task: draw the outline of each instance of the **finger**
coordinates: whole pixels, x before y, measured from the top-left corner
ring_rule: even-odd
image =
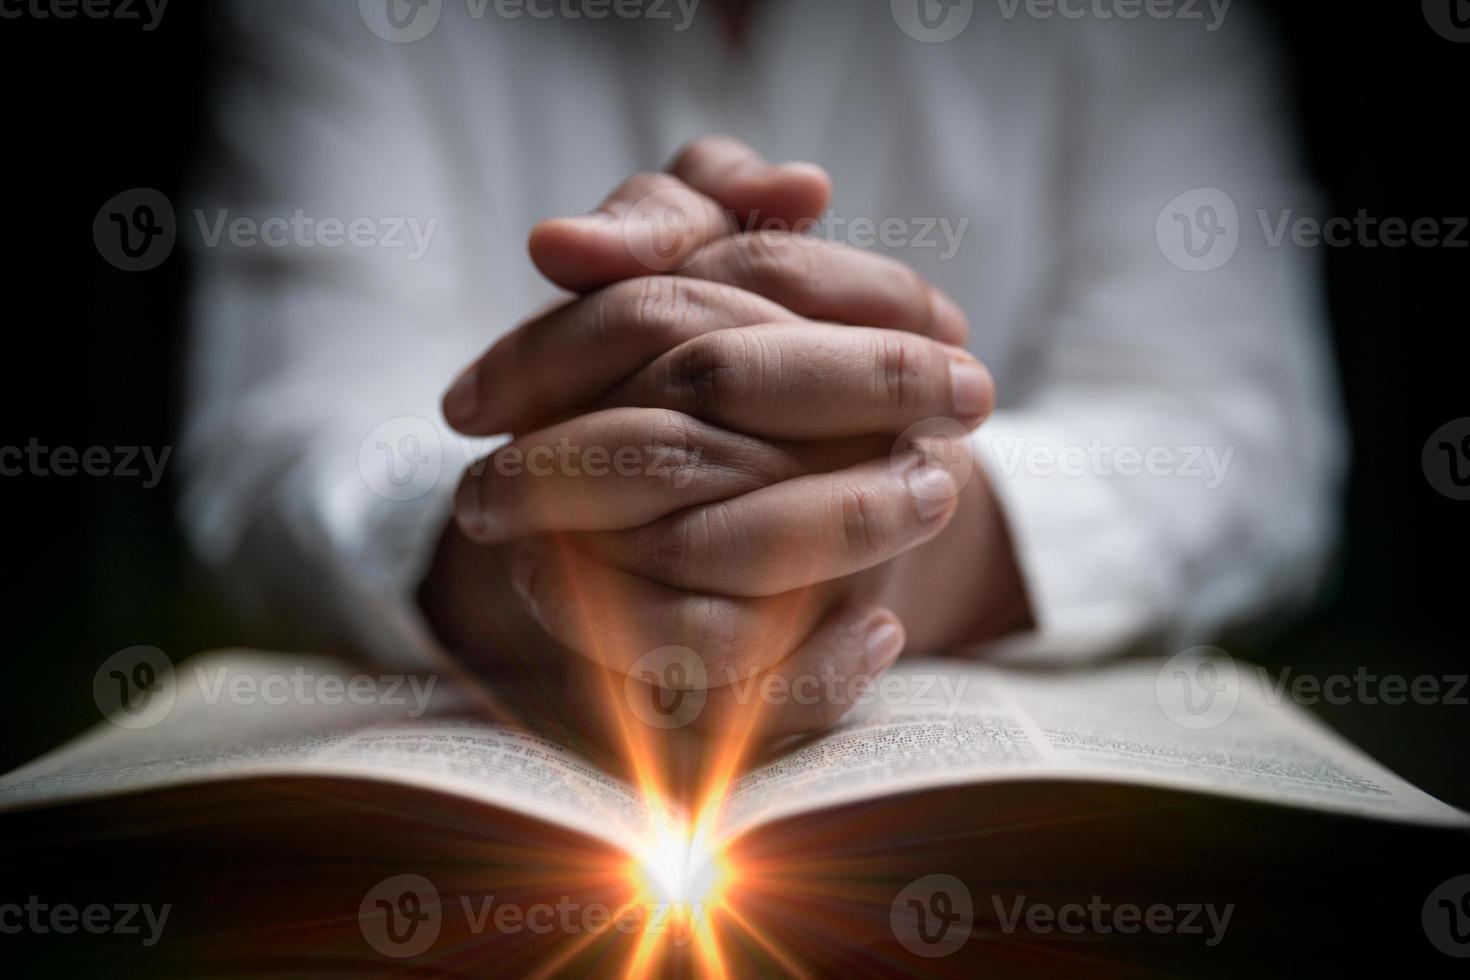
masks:
[[[989,372],[969,352],[919,336],[891,330],[800,323],[768,324],[703,333],[673,349],[612,390],[598,403],[603,406],[632,405],[672,409],[733,430],[779,439],[822,439],[873,433],[898,433],[927,418],[954,418],[973,428],[992,411],[995,385]]]
[[[657,671],[642,671],[614,686],[603,684],[603,696],[613,689],[612,708],[622,714],[623,725],[640,722],[697,753],[697,745],[678,742],[678,735],[707,736],[721,745],[749,746],[758,740],[823,731],[872,695],[873,684],[904,652],[904,629],[897,616],[884,608],[846,603],[835,609],[790,656],[766,670],[747,669],[733,681],[688,698],[672,713],[659,709],[679,693],[660,688]],[[589,685],[579,685],[585,704],[591,704]]]
[[[568,727],[584,740],[589,753],[602,752],[611,773],[634,782],[652,777],[670,799],[695,799],[705,792],[712,767],[728,761],[728,755],[717,756],[718,743],[683,722],[687,710],[668,694],[594,661],[575,655],[567,658],[560,695],[562,715],[568,717]],[[606,753],[608,746],[622,746],[620,751]]]
[[[695,140],[681,150],[667,169],[674,176],[736,214],[743,226],[791,228],[817,217],[827,208],[831,195],[831,180],[825,170],[813,164],[801,162],[770,164],[746,144],[730,136],[714,135]]]
[[[699,595],[669,588],[597,562],[563,541],[543,540],[520,544],[511,571],[512,585],[527,611],[554,639],[586,658],[625,674],[650,665],[649,653],[671,649],[688,652],[693,661],[678,672],[678,686],[695,691],[720,686],[779,661],[802,641],[822,618],[830,590],[820,589],[754,599]],[[654,673],[663,677],[662,664],[654,664]]]
[[[822,169],[803,163],[771,165],[743,143],[730,137],[716,136],[695,141],[681,151],[670,166],[670,174],[639,174],[622,185],[589,216],[548,219],[531,231],[530,253],[538,268],[553,281],[575,292],[633,276],[676,269],[686,263],[703,245],[734,230],[733,218],[739,221],[774,222],[787,228],[820,215],[830,197],[830,180]]]
[[[545,313],[506,335],[462,373],[443,398],[444,418],[459,431],[474,435],[520,432],[591,403],[618,382],[668,350],[703,333],[764,322],[795,322],[799,317],[782,307],[754,294],[722,284],[668,276],[647,276],[620,282]]]
[[[958,305],[907,265],[887,256],[805,235],[760,231],[733,235],[710,243],[677,268],[678,274],[737,286],[772,300],[804,317],[880,327],[922,334],[947,343],[963,346],[968,338],[968,319]]]
[[[578,541],[600,560],[673,588],[732,596],[771,596],[853,574],[888,560],[939,535],[957,510],[960,485],[955,473],[917,453],[904,453],[897,462],[886,458],[832,473],[800,477],[738,497],[680,511],[651,524],[618,533],[585,535]]]
[[[641,173],[624,182],[589,215],[544,220],[532,230],[528,246],[533,261],[542,273],[562,287],[578,293],[625,278],[680,269],[707,243],[734,232],[738,221],[787,228],[815,219],[827,205],[831,182],[819,167],[799,163],[771,166],[744,144],[725,136],[691,143],[674,161],[671,174]]]
[[[789,656],[756,677],[710,690],[705,708],[692,720],[693,729],[716,737],[746,739],[819,732],[838,722],[851,708],[868,698],[873,684],[900,657],[906,640],[902,624],[892,612],[882,607],[840,606]]]
[[[614,281],[681,268],[705,243],[731,233],[735,224],[716,202],[669,174],[640,172],[622,183],[592,213],[573,217],[555,217],[538,223],[530,234],[528,246],[532,261],[549,280],[573,292],[584,292]]]
[[[455,520],[462,532],[481,545],[548,531],[607,530],[636,527],[686,507],[738,495],[806,473],[823,472],[873,455],[873,439],[784,444],[728,432],[687,416],[658,409],[618,408],[578,417],[522,437],[502,447],[466,471],[455,494]]]
[[[906,643],[902,625],[890,611],[877,607],[846,606],[831,613],[791,655],[766,671],[748,671],[739,681],[702,692],[670,691],[659,686],[660,675],[653,671],[624,675],[592,662],[567,672],[565,692],[570,713],[605,742],[632,739],[645,744],[649,735],[658,738],[657,759],[672,778],[696,791],[703,785],[700,775],[729,757],[729,745],[746,754],[757,750],[762,740],[821,731],[836,723],[853,707],[872,700],[874,684],[898,659]]]

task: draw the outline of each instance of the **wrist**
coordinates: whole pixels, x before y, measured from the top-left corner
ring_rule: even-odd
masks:
[[[429,567],[416,592],[417,604],[439,643],[469,665],[493,670],[502,665],[508,655],[546,641],[543,634],[521,607],[509,582],[509,546],[485,546],[468,539],[451,519],[441,534]]]
[[[1033,623],[1031,607],[1005,518],[984,471],[977,466],[961,493],[955,515],[941,534],[898,558],[885,591],[884,603],[895,610],[904,622],[911,650],[939,650],[984,642],[1029,628]]]

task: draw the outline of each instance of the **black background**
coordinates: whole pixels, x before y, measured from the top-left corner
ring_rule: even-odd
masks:
[[[208,59],[202,43],[200,5],[174,0],[152,33],[136,21],[0,19],[0,96],[4,101],[6,377],[1,445],[172,447],[179,422],[182,302],[187,273],[182,249],[155,271],[128,275],[104,263],[92,245],[91,222],[105,200],[125,189],[147,185],[174,197],[197,133]],[[1307,673],[1462,674],[1470,670],[1463,643],[1470,504],[1443,498],[1426,481],[1419,457],[1427,437],[1444,422],[1470,414],[1464,303],[1470,248],[1324,248],[1335,343],[1355,449],[1342,558],[1327,598],[1306,620],[1264,645],[1238,653]],[[175,466],[162,486],[148,491],[137,478],[0,477],[5,531],[3,643],[5,699],[0,771],[21,762],[96,721],[90,682],[99,661],[120,648],[147,643],[178,656],[250,638],[227,618],[188,563],[173,521]],[[1302,131],[1327,201],[1321,215],[1445,218],[1470,214],[1463,180],[1464,95],[1470,74],[1470,44],[1453,44],[1430,30],[1418,3],[1362,7],[1282,2],[1275,11],[1294,62]],[[1470,706],[1353,704],[1314,709],[1357,743],[1412,780],[1451,802],[1470,807]]]

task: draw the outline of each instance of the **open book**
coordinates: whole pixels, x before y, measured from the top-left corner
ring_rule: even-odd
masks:
[[[1405,934],[1407,955],[1447,969],[1430,894],[1464,863],[1467,815],[1432,798],[1365,757],[1242,667],[1231,686],[1228,710],[1170,693],[1175,678],[1157,662],[1127,661],[1081,672],[1035,673],[938,658],[900,661],[908,703],[876,699],[821,736],[799,741],[731,780],[713,811],[691,814],[544,736],[479,720],[465,694],[440,678],[415,678],[353,698],[354,667],[329,659],[236,651],[207,655],[178,667],[167,708],[145,723],[120,717],[0,779],[0,857],[38,901],[108,908],[108,969],[135,962],[140,974],[289,970],[322,977],[414,967],[436,975],[664,972],[718,975],[897,968],[938,975],[1082,972],[1101,976],[1142,962],[1195,974],[1231,973],[1242,957],[1358,955],[1348,941],[1364,922]],[[1452,897],[1443,915],[1452,948],[1461,922]],[[49,956],[43,908],[35,956]],[[133,932],[115,928],[131,903]]]

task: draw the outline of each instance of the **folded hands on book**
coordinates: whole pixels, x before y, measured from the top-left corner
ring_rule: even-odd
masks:
[[[607,669],[650,686],[650,696],[692,689],[710,692],[697,725],[726,726],[741,707],[728,695],[729,685],[768,673],[788,684],[824,673],[862,683],[887,669],[905,649],[933,649],[995,637],[1028,622],[1027,603],[997,506],[965,438],[990,413],[995,391],[988,371],[964,349],[969,323],[955,304],[899,261],[801,234],[828,205],[826,173],[808,164],[769,165],[733,138],[715,137],[691,143],[664,174],[638,174],[620,185],[591,215],[547,220],[532,230],[530,252],[540,271],[574,297],[529,319],[470,364],[445,395],[444,416],[465,435],[514,437],[468,470],[419,599],[443,643],[480,672],[502,676],[555,670],[579,699],[605,699]],[[741,724],[771,735],[820,729],[840,718],[852,699],[819,697],[769,706]]]

